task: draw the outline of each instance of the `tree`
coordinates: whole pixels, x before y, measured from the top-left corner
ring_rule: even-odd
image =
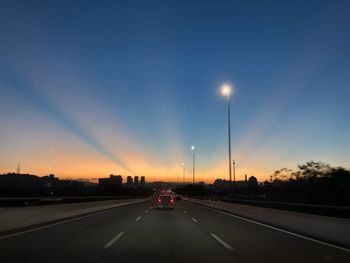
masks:
[[[302,178],[308,179],[313,178],[324,177],[330,174],[331,169],[330,165],[322,162],[318,162],[310,161],[305,164],[299,165],[298,164],[299,171],[298,175]]]

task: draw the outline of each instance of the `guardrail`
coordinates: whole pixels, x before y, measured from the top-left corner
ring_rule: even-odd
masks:
[[[226,198],[218,198],[217,201],[233,203],[262,207],[286,210],[298,212],[315,214],[328,216],[346,218],[350,218],[350,207],[344,206],[338,206],[322,205],[299,203],[285,202],[265,201],[257,200],[253,200]],[[194,197],[198,199],[202,199],[211,200],[209,198]]]
[[[0,197],[0,207],[24,206],[28,206],[47,205],[51,204],[72,203],[86,202],[97,201],[115,200],[126,199],[133,199],[140,198],[148,196],[56,196],[45,196],[41,197]]]

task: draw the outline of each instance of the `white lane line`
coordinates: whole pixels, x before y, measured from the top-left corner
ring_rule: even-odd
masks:
[[[108,248],[112,246],[124,233],[125,232],[121,232],[117,235],[107,243],[104,247],[104,248]]]
[[[140,216],[136,218],[135,221],[139,221],[141,218],[141,216]]]
[[[187,212],[185,209],[184,211],[185,215]]]
[[[233,248],[228,244],[216,235],[212,233],[211,232],[211,236],[222,245],[227,249],[231,251],[235,251],[235,249]]]
[[[195,218],[191,217],[192,220],[197,223],[198,222]]]
[[[106,213],[111,212],[112,209],[107,209],[109,210],[106,210],[90,214],[83,216],[76,217],[55,223],[54,223],[40,227],[35,228],[22,231],[11,234],[0,236],[0,240],[1,240],[17,236],[24,234],[33,232],[45,229],[52,227],[70,222],[78,221],[78,220]]]
[[[148,213],[149,211],[150,210],[146,210],[145,213]]]
[[[137,204],[139,203],[129,203],[131,204],[127,204],[118,206],[100,211],[87,214],[88,215],[79,216],[69,219],[46,225],[39,227],[34,228],[26,230],[25,230],[11,234],[0,236],[0,240],[3,240],[9,238],[14,237],[25,234],[33,232],[38,231],[52,227],[71,222],[78,221],[78,220],[94,216],[106,213],[108,213],[117,208],[121,208],[126,206],[128,205]]]
[[[312,238],[299,234],[295,233],[285,230],[275,227],[253,220],[249,219],[239,216],[235,215],[222,211],[212,208],[216,211],[220,213],[246,221],[252,223],[271,229],[287,234],[304,239],[310,241],[327,246],[334,248],[350,253],[350,249],[340,246],[336,245],[323,241],[322,241]]]

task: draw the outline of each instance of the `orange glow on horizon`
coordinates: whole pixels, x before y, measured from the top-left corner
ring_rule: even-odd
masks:
[[[52,162],[46,165],[25,162],[21,162],[22,169],[22,173],[27,173],[42,176],[49,174],[55,174],[58,178],[65,179],[83,179],[96,182],[98,178],[105,178],[112,174],[118,174],[123,176],[124,181],[126,181],[126,176],[131,175],[145,176],[147,182],[160,181],[168,181],[177,182],[179,177],[179,183],[182,183],[183,177],[182,163],[174,164],[168,167],[164,166],[154,166],[142,159],[134,159],[129,161],[128,165],[132,165],[132,167],[136,167],[134,175],[124,169],[107,160],[96,159],[96,157],[88,158],[74,158],[75,162],[65,162],[74,157],[72,156],[65,156],[55,160],[55,163]],[[227,162],[223,162],[209,169],[201,169],[199,166],[196,172],[196,182],[213,183],[217,179],[229,179],[228,175]],[[244,180],[244,176],[246,173],[248,177],[252,175],[258,178],[258,181],[262,181],[267,180],[270,174],[269,171],[247,169],[247,167],[241,167],[236,169],[236,181]],[[192,167],[186,167],[185,180],[187,182],[192,182]],[[8,167],[7,170],[3,169],[0,173],[15,172],[15,167]],[[61,162],[69,163],[69,165],[62,166]]]

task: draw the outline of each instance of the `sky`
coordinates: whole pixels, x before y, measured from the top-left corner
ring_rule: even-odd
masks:
[[[220,86],[226,82],[234,87],[231,101],[232,155],[236,163],[236,180],[242,180],[245,174],[254,175],[261,181],[267,179],[275,170],[286,167],[292,169],[308,160],[323,161],[335,166],[350,167],[350,15],[350,1],[336,1],[170,1],[86,1],[5,1],[0,1],[0,173],[16,171],[19,160],[22,173],[42,175],[54,173],[57,177],[94,180],[113,174],[146,176],[146,181],[165,180],[182,181],[182,163],[185,163],[186,181],[192,181],[192,145],[196,146],[196,181],[211,182],[217,178],[228,179],[227,100],[220,92]]]

